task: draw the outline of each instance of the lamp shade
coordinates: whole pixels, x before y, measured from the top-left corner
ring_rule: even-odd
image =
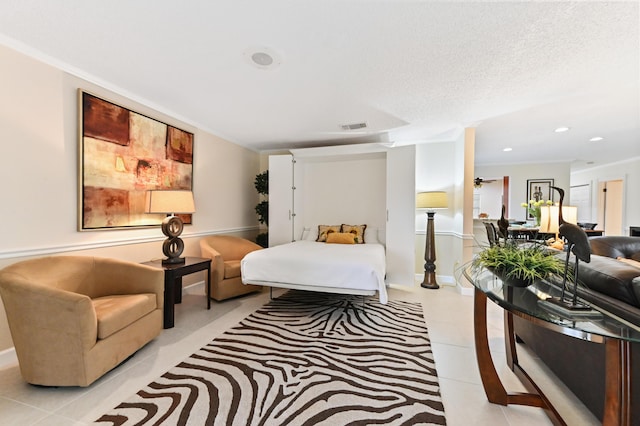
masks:
[[[559,228],[559,206],[541,206],[541,215],[539,232],[552,233],[557,233]],[[577,207],[573,206],[563,206],[562,210],[563,220],[568,223],[577,224]]]
[[[148,213],[195,213],[195,208],[193,194],[191,191],[183,190],[153,190],[146,193],[146,206],[145,211]]]
[[[422,192],[417,194],[416,205],[417,208],[434,209],[443,208],[447,208],[448,204],[447,193],[443,191],[431,191],[429,192]]]

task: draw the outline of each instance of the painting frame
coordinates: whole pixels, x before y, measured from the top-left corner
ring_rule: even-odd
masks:
[[[156,189],[193,190],[193,165],[194,133],[149,116],[79,88],[78,99],[78,231],[97,231],[142,228],[159,226],[166,215],[145,213],[145,202],[147,191]],[[192,224],[192,214],[180,215],[185,224]]]
[[[542,200],[546,201],[549,200],[554,201],[554,190],[550,187],[554,186],[554,179],[527,179],[527,195],[526,199],[528,203],[530,200],[537,201]],[[527,209],[527,220],[531,220],[535,218]]]

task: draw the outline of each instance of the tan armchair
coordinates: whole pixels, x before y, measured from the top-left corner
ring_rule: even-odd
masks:
[[[212,258],[211,273],[209,282],[211,290],[211,298],[219,301],[257,291],[261,291],[262,287],[253,285],[244,285],[241,280],[240,262],[245,255],[256,250],[262,249],[262,247],[248,240],[242,238],[231,236],[216,235],[205,237],[200,241],[201,253],[202,258]]]
[[[148,266],[111,259],[79,256],[53,256],[19,262],[0,270],[0,292],[4,305],[22,376],[29,383],[48,386],[88,386],[161,333],[163,324],[163,271]]]

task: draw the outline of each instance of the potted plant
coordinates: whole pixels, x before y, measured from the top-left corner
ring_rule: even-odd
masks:
[[[264,197],[268,196],[269,189],[268,170],[258,174],[255,178],[254,185],[258,193]],[[269,205],[268,200],[264,199],[256,205],[255,209],[260,224],[265,224],[268,228],[268,221]],[[256,243],[261,246],[266,248],[268,245],[268,231],[260,233],[256,237]]]
[[[553,274],[561,275],[564,270],[564,264],[554,251],[540,244],[520,245],[513,242],[489,247],[480,252],[473,261],[473,267],[482,266],[492,271],[501,278],[507,285],[526,286],[531,284],[535,281],[547,278]]]

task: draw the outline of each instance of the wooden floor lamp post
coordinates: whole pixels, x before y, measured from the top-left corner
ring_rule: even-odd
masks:
[[[423,209],[427,209],[427,222],[426,233],[424,277],[421,287],[429,289],[438,289],[439,285],[437,284],[435,271],[436,269],[435,263],[436,257],[434,228],[434,221],[435,209],[447,208],[448,204],[447,193],[443,191],[433,191],[429,192],[422,192],[418,194],[416,204],[417,208]]]

